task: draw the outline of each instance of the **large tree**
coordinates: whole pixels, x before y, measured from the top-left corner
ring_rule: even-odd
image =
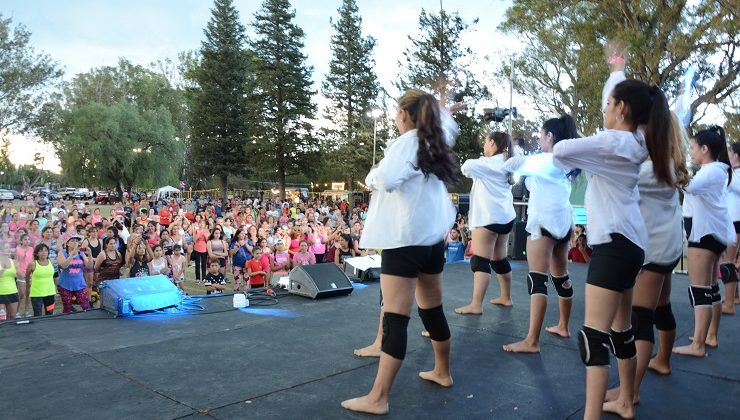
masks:
[[[251,132],[250,122],[253,118],[250,108],[250,96],[252,92],[252,80],[249,72],[250,54],[246,47],[247,40],[244,27],[239,20],[239,15],[231,0],[215,0],[211,18],[205,30],[205,38],[202,42],[197,66],[185,76],[193,81],[195,86],[188,90],[190,113],[190,152],[189,157],[196,175],[203,177],[215,175],[221,183],[222,197],[226,197],[229,175],[235,173],[244,173],[247,169],[247,157],[243,151]]]
[[[384,143],[373,146],[375,119],[381,117],[380,111],[376,111],[380,87],[374,70],[375,62],[372,55],[375,44],[375,39],[369,36],[363,37],[361,29],[362,20],[355,0],[344,0],[338,10],[339,18],[335,21],[330,18],[330,23],[334,31],[330,46],[332,57],[326,79],[322,84],[322,94],[330,101],[324,110],[323,116],[331,125],[323,130],[323,158],[325,174],[331,174],[332,179],[343,179],[349,183],[349,189],[353,191],[355,180],[364,179],[372,164],[373,147],[380,148]]]
[[[317,164],[319,148],[311,135],[312,127],[311,121],[315,116],[315,106],[311,100],[313,94],[311,78],[312,68],[306,64],[306,57],[303,53],[305,35],[302,29],[294,23],[295,13],[288,0],[265,0],[256,15],[253,24],[256,35],[251,44],[255,57],[253,68],[257,83],[256,97],[259,113],[259,124],[256,128],[253,145],[248,145],[247,151],[256,155],[260,159],[256,164],[266,173],[276,173],[281,198],[285,196],[285,185],[286,175],[299,173],[310,174]]]
[[[527,47],[515,59],[516,70],[520,75],[517,85],[518,93],[531,99],[534,105],[544,114],[572,113],[583,132],[590,133],[601,126],[600,92],[608,72],[604,59],[603,47],[607,40],[613,39],[622,41],[629,52],[627,73],[632,77],[661,86],[671,97],[677,94],[679,79],[691,64],[698,69],[697,93],[692,99],[690,107],[695,120],[703,115],[695,115],[697,109],[705,110],[705,105],[725,103],[740,87],[740,60],[736,57],[739,32],[738,8],[731,2],[708,0],[689,2],[682,0],[648,0],[637,2],[615,1],[611,2],[575,0],[542,1],[538,0],[516,0],[508,11],[502,29],[522,39]],[[508,66],[501,66],[500,75],[508,75]]]
[[[30,44],[30,32],[21,24],[14,26],[11,18],[4,18],[0,12],[0,133],[10,130],[17,132],[23,132],[34,131],[38,125],[38,118],[41,107],[47,98],[49,88],[55,84],[61,76],[63,72],[48,55],[37,53]]]
[[[470,113],[456,113],[455,119],[462,130],[454,148],[461,160],[479,156],[482,151],[480,137],[485,126],[480,115],[474,115],[475,103],[490,96],[488,90],[480,84],[470,69],[474,56],[471,48],[462,46],[462,35],[469,30],[471,24],[462,19],[457,12],[449,13],[443,9],[436,13],[422,10],[419,17],[419,34],[410,35],[411,46],[404,52],[405,65],[398,63],[403,70],[397,86],[402,91],[411,87],[425,89],[446,100],[448,105],[452,102],[465,102],[469,104]],[[476,19],[472,24],[478,23]]]

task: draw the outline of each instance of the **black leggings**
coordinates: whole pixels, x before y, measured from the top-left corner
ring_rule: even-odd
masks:
[[[48,315],[53,314],[55,302],[55,298],[54,294],[49,296],[39,297],[32,297],[31,300],[34,316],[41,316],[43,311],[43,315]]]
[[[208,256],[207,252],[202,253],[197,251],[192,251],[192,257],[195,262],[195,276],[196,280],[203,280],[208,268],[207,264]]]

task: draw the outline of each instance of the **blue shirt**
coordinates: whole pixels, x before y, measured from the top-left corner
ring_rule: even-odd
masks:
[[[66,269],[61,269],[59,273],[59,286],[67,290],[72,291],[82,290],[87,287],[84,277],[83,271],[84,267],[84,261],[80,252],[73,257],[69,265]],[[62,251],[65,257],[69,258],[67,251]]]
[[[446,242],[445,254],[446,262],[450,263],[451,262],[461,261],[464,260],[465,249],[466,247],[463,242],[458,241],[456,242]]]

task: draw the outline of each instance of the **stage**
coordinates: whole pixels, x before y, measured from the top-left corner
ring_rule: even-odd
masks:
[[[342,410],[340,401],[366,393],[371,388],[378,359],[356,358],[351,350],[368,345],[375,336],[378,320],[378,283],[361,284],[350,296],[315,300],[294,296],[282,297],[276,306],[232,310],[232,296],[202,298],[200,304],[205,310],[184,314],[141,316],[117,319],[101,310],[36,320],[24,326],[9,322],[0,325],[0,376],[2,380],[0,419],[134,418],[141,419],[210,418],[225,419],[315,419],[371,417]],[[585,375],[575,339],[559,339],[544,333],[540,355],[520,355],[503,352],[501,346],[526,336],[529,309],[525,283],[526,262],[514,261],[513,308],[501,308],[486,304],[483,316],[454,315],[453,308],[469,303],[473,277],[467,264],[450,264],[445,267],[445,308],[452,332],[452,370],[455,386],[446,390],[418,378],[417,372],[433,368],[433,355],[429,341],[419,335],[423,328],[414,308],[409,329],[408,354],[392,390],[389,418],[408,419],[492,418],[501,419],[565,419],[582,417]],[[706,359],[672,357],[673,374],[663,377],[647,372],[636,415],[652,419],[668,418],[723,419],[740,418],[740,351],[739,316],[722,318],[719,349],[710,349]],[[677,342],[686,343],[693,324],[693,313],[688,303],[686,275],[675,275],[672,302],[678,325]],[[571,265],[571,274],[576,292],[570,333],[574,335],[583,323],[583,288],[586,266]],[[557,322],[556,295],[551,288],[546,326]],[[486,300],[498,294],[495,279]],[[611,385],[616,383],[616,363],[612,363]]]

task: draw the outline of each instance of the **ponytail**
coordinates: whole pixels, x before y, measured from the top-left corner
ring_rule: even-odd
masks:
[[[490,132],[487,137],[495,144],[497,149],[494,155],[503,154],[504,160],[506,160],[512,156],[513,147],[511,138],[508,133],[502,132],[497,132]]]
[[[727,147],[725,131],[721,126],[714,125],[707,129],[697,132],[694,138],[699,146],[707,146],[712,159],[728,165],[728,186],[732,179],[733,168],[730,163]]]
[[[552,143],[554,145],[560,141],[566,139],[580,138],[574,119],[569,114],[565,114],[559,118],[552,118],[546,121],[543,124],[541,128],[546,133],[551,133],[553,137]],[[573,180],[581,173],[580,169],[574,167],[566,176],[568,179]]]
[[[427,179],[430,174],[434,174],[442,181],[448,184],[458,184],[460,175],[457,158],[450,146],[446,143],[444,133],[442,129],[439,105],[433,96],[423,91],[416,89],[410,89],[398,100],[398,106],[409,113],[409,117],[416,127],[418,140],[417,167]]]
[[[676,186],[681,189],[682,189],[688,184],[690,179],[687,164],[686,154],[685,152],[688,148],[688,136],[678,116],[673,112],[671,112],[672,138],[672,142],[671,146],[672,156],[675,172]]]

